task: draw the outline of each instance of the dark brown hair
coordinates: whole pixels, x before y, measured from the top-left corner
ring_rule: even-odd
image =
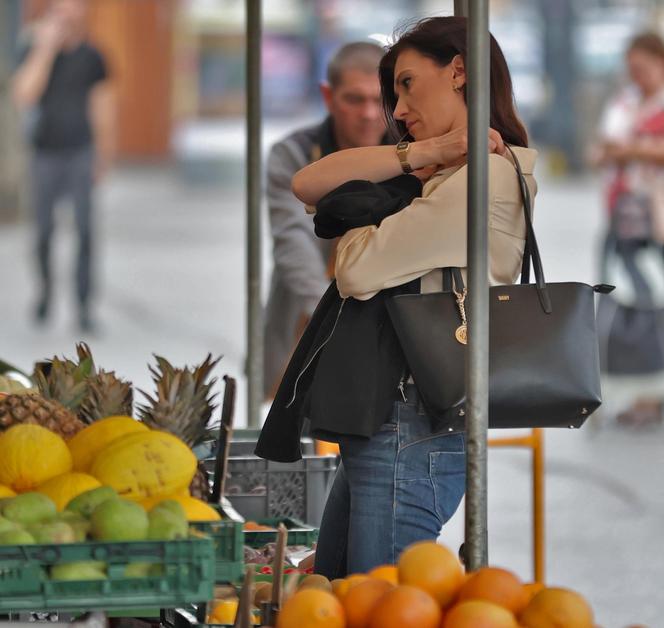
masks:
[[[448,65],[456,55],[460,55],[467,69],[467,52],[466,17],[432,17],[420,21],[400,35],[395,43],[387,51],[380,62],[379,71],[384,111],[390,125],[401,137],[407,132],[404,123],[394,119],[393,113],[397,103],[397,99],[394,89],[394,69],[398,55],[406,49],[412,49],[433,60],[442,67]],[[511,77],[505,58],[495,38],[491,34],[490,39],[490,126],[499,132],[506,143],[524,147],[528,145],[527,133],[516,112],[514,102]],[[467,103],[466,85],[463,90],[464,99]]]
[[[627,52],[640,51],[650,54],[664,60],[664,42],[658,34],[654,32],[646,32],[638,35],[633,38],[630,43]]]

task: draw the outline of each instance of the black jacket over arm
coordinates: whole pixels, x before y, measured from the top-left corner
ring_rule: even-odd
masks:
[[[276,461],[291,462],[301,458],[300,439],[305,419],[309,421],[311,435],[329,441],[338,440],[340,436],[371,437],[387,419],[397,394],[398,384],[406,369],[405,360],[385,306],[385,299],[395,294],[419,292],[419,279],[403,285],[382,291],[369,300],[341,299],[334,280],[321,299],[291,358],[260,435],[255,452],[259,456]],[[372,224],[379,225],[383,219],[410,204],[415,197],[421,196],[421,183],[415,176],[400,176],[378,185],[365,181],[350,181],[329,193],[319,202],[314,222],[317,235],[324,238],[333,238],[342,235],[349,229]]]

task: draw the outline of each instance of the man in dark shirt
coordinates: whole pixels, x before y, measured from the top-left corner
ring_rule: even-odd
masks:
[[[31,138],[33,150],[32,169],[32,189],[37,231],[37,253],[41,290],[35,313],[37,322],[45,321],[50,311],[52,291],[50,252],[56,202],[66,194],[73,200],[79,243],[77,270],[76,275],[80,328],[88,332],[92,326],[90,311],[92,256],[92,184],[101,178],[109,167],[113,151],[114,129],[113,105],[105,60],[99,51],[86,41],[87,0],[52,0],[46,15],[35,27],[29,46],[13,78],[12,91],[14,100],[19,108],[34,111],[35,117]]]

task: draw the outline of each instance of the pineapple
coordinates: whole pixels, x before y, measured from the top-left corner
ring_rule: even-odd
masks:
[[[87,394],[88,385],[87,380],[94,367],[91,357],[87,357],[78,364],[68,359],[61,359],[55,356],[50,360],[36,364],[34,377],[39,393],[46,399],[57,401],[76,415]]]
[[[69,439],[85,426],[74,414],[61,404],[56,401],[47,399],[37,394],[27,393],[29,394],[11,394],[0,399],[0,430],[4,430],[16,424],[25,423],[38,424],[60,435],[65,439]]]
[[[107,372],[101,369],[97,370],[89,346],[85,343],[78,343],[76,347],[78,363],[65,359],[54,358],[48,362],[38,364],[35,373],[35,380],[42,396],[57,401],[76,414],[84,423],[89,424],[104,417],[118,415],[131,415],[133,400],[131,384],[117,378],[114,372]]]
[[[131,384],[116,377],[115,372],[106,372],[100,369],[96,374],[88,378],[88,387],[87,394],[80,407],[78,414],[81,420],[88,424],[106,417],[120,415],[131,416],[133,404],[133,393]]]
[[[185,442],[189,447],[193,447],[205,438],[207,425],[216,406],[213,402],[215,395],[209,394],[217,378],[206,381],[211,371],[220,359],[213,360],[210,353],[200,365],[193,367],[175,368],[164,358],[156,355],[157,367],[149,367],[156,387],[156,393],[154,397],[140,390],[148,402],[138,406],[138,415],[141,421],[151,428],[170,432]],[[207,502],[210,494],[208,474],[201,462],[189,488],[191,495]]]
[[[33,378],[36,384],[39,395],[31,392],[10,395],[0,400],[0,430],[8,428],[17,423],[31,423],[41,425],[66,438],[70,438],[85,426],[76,415],[78,409],[85,398],[87,386],[86,379],[94,366],[90,357],[86,357],[77,364],[67,359],[54,358],[50,361],[37,364]]]

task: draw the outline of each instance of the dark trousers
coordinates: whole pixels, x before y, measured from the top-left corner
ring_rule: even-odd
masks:
[[[89,146],[65,150],[42,150],[36,149],[33,157],[32,180],[32,188],[37,234],[37,256],[39,276],[41,281],[42,297],[47,303],[50,299],[52,287],[51,259],[51,245],[54,226],[54,212],[57,202],[63,198],[69,198],[73,202],[75,221],[78,237],[78,256],[76,272],[77,293],[79,304],[83,309],[87,306],[91,291],[92,255],[92,198],[93,176],[93,149]]]
[[[619,259],[631,281],[634,292],[634,305],[648,309],[655,307],[652,289],[647,278],[643,273],[637,262],[638,255],[643,249],[656,246],[660,248],[660,252],[664,257],[664,248],[649,241],[637,239],[618,239],[614,234],[610,233],[606,236],[602,253],[601,268],[601,276],[605,282],[611,283],[607,268],[613,254]]]

